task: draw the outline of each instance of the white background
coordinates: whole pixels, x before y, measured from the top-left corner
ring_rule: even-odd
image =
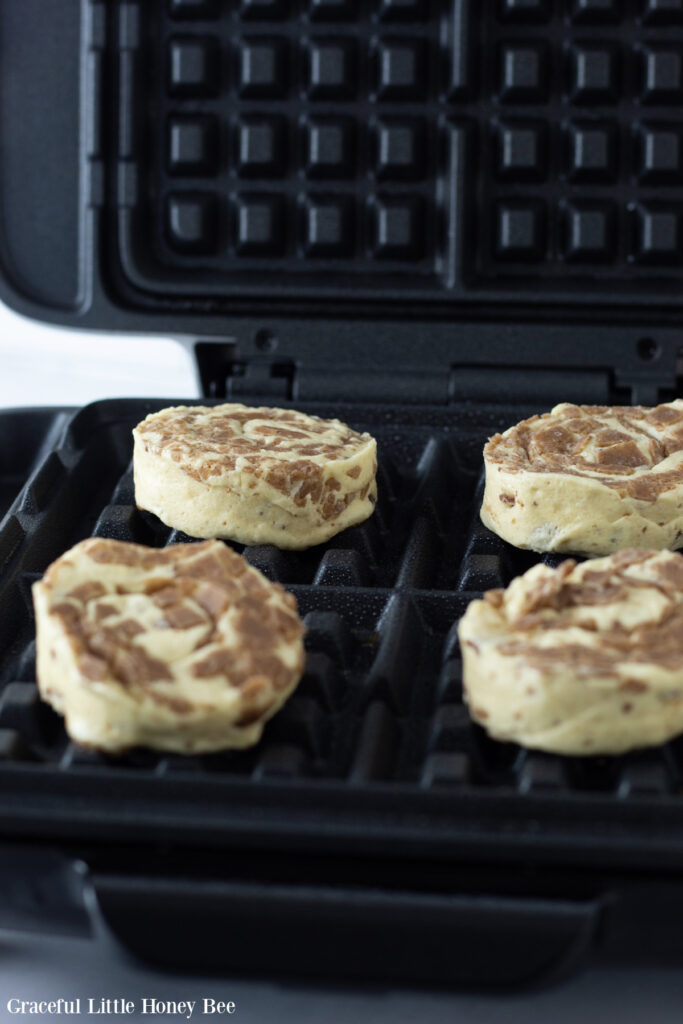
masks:
[[[121,397],[151,397],[190,398],[199,395],[191,353],[174,340],[65,330],[33,322],[19,316],[0,303],[0,408],[54,405],[83,405],[102,398]]]

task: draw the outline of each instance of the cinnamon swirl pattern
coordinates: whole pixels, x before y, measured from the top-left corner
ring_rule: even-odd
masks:
[[[554,752],[573,755],[618,754],[633,748],[657,745],[683,732],[683,554],[631,549],[578,565],[570,559],[553,569],[539,563],[503,590],[493,590],[470,604],[459,626],[465,696],[471,714],[494,738]]]
[[[184,754],[246,747],[259,741],[265,722],[280,708],[297,684],[304,668],[303,629],[293,596],[269,581],[220,541],[174,545],[161,550],[100,538],[81,542],[54,562],[33,589],[37,631],[37,676],[41,696],[63,716],[70,737],[83,745],[115,753],[140,745]]]
[[[246,407],[235,403],[212,407],[172,407],[149,416],[134,430],[134,472],[136,504],[158,516],[165,524],[199,538],[220,537],[246,544],[273,544],[281,548],[304,548],[326,541],[339,532],[368,518],[376,504],[376,441],[368,434],[355,432],[338,420],[325,420],[290,410]]]
[[[683,546],[683,399],[652,408],[558,405],[548,414],[532,417],[491,438],[485,447],[486,486],[480,518],[486,526],[517,547],[589,555],[605,555],[627,547],[673,549]]]

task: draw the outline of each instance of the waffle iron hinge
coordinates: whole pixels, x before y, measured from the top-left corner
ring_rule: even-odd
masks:
[[[476,364],[386,366],[369,363],[321,365],[269,352],[267,345],[258,345],[259,353],[245,358],[234,343],[199,342],[194,346],[203,396],[272,404],[283,400],[333,402],[352,402],[434,405],[484,404],[495,403],[535,405],[542,409],[563,402],[582,404],[633,404],[652,405],[671,400],[683,393],[683,353],[676,359],[661,359],[656,351],[651,359],[641,355],[640,365],[589,367]]]
[[[467,401],[481,403],[491,402],[520,403],[549,407],[562,402],[581,404],[657,405],[681,396],[683,389],[683,357],[672,366],[653,365],[636,369],[606,368],[579,369],[566,367],[551,368],[545,367],[456,366],[451,370],[448,403]]]
[[[273,404],[280,400],[339,402],[347,401],[379,403],[388,402],[403,404],[447,404],[449,392],[449,375],[447,367],[443,371],[420,368],[403,368],[396,370],[384,367],[347,366],[343,365],[309,366],[290,358],[261,355],[246,359],[242,359],[234,346],[199,342],[194,347],[203,396],[214,398],[226,398],[238,401],[262,401],[266,404]]]
[[[285,398],[299,401],[348,402],[436,405],[455,405],[465,403],[521,403],[547,407],[566,401],[587,404],[629,404],[633,401],[655,404],[667,389],[662,377],[642,378],[617,382],[617,375],[608,369],[600,370],[549,369],[522,367],[446,367],[437,370],[423,367],[380,368],[336,366],[308,366],[289,361],[255,360],[228,364],[223,379],[210,378],[205,393],[213,397],[270,401]]]
[[[231,375],[226,378],[225,395],[240,400],[286,398],[302,402],[320,401],[325,402],[349,402],[412,404],[446,404],[448,400],[448,374],[415,369],[390,372],[385,369],[378,370],[339,366],[311,367],[296,365],[293,361],[261,362],[233,363]]]
[[[615,386],[614,374],[607,368],[586,369],[562,367],[498,366],[454,366],[451,371],[449,386],[449,401],[454,404],[466,401],[480,403],[496,403],[536,405],[541,409],[565,402],[581,404],[605,404],[617,402],[629,403],[629,395]]]
[[[625,371],[621,372],[617,371],[615,375],[615,382],[619,391],[629,394],[628,404],[650,406],[669,401],[683,396],[683,349],[677,359],[672,370],[654,367],[645,369],[639,369],[637,373]]]
[[[621,374],[608,370],[586,370],[484,367],[455,367],[438,372],[420,368],[372,370],[353,367],[303,367],[290,360],[231,360],[218,366],[214,360],[199,363],[203,395],[213,398],[226,398],[238,401],[262,401],[269,405],[279,400],[383,403],[433,405],[455,405],[463,403],[518,403],[549,407],[564,401],[582,404],[655,404],[675,397],[676,382],[659,374]]]
[[[293,397],[302,401],[307,401],[385,403],[400,405],[416,404],[425,405],[444,405],[448,403],[449,389],[449,369],[428,368],[423,366],[395,367],[386,366],[376,367],[357,364],[353,366],[336,365],[319,367],[304,365],[298,367],[294,382]]]
[[[289,359],[273,359],[266,356],[246,360],[239,357],[235,344],[218,344],[211,342],[200,342],[195,344],[194,349],[202,395],[209,398],[227,398],[237,401],[262,399],[266,404],[273,404],[280,400],[291,399],[293,395],[295,372],[295,363]]]

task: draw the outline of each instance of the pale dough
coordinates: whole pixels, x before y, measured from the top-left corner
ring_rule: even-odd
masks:
[[[376,441],[367,433],[359,434],[337,420],[325,420],[293,411],[229,404],[212,407],[172,407],[149,416],[134,429],[134,471],[136,505],[157,515],[165,524],[197,538],[220,537],[246,544],[273,544],[281,548],[304,548],[324,542],[344,529],[366,520],[373,512],[376,501]]]
[[[484,449],[486,484],[481,513],[483,523],[508,542],[520,548],[601,556],[626,547],[676,549],[683,546],[683,399],[652,408],[558,405],[548,414],[532,417],[491,438]]]
[[[463,660],[463,686],[470,713],[494,738],[562,754],[585,755],[622,753],[630,749],[659,744],[683,732],[683,554],[660,551],[628,550],[577,565],[572,559],[553,569],[540,563],[512,582],[506,590],[494,590],[470,604],[458,628]]]
[[[252,745],[260,739],[265,721],[278,710],[297,685],[304,667],[303,629],[293,596],[268,580],[220,541],[174,545],[161,550],[104,539],[89,539],[77,545],[54,562],[33,589],[37,634],[37,676],[41,696],[65,717],[67,733],[80,744],[116,753],[137,745],[184,753],[198,753]]]

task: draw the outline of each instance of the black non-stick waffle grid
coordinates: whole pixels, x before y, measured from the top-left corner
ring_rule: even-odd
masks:
[[[470,600],[486,588],[505,585],[538,557],[515,550],[485,529],[478,520],[481,449],[485,436],[532,410],[494,406],[455,410],[348,408],[333,410],[377,437],[379,448],[379,503],[372,519],[307,552],[285,552],[269,546],[241,549],[251,563],[295,593],[308,630],[306,673],[294,696],[267,726],[262,741],[252,750],[186,758],[136,750],[118,759],[83,750],[69,742],[58,715],[39,701],[35,684],[35,650],[30,585],[56,556],[89,534],[160,546],[189,539],[135,508],[131,471],[132,427],[149,412],[165,404],[129,400],[98,403],[75,415],[42,413],[35,422],[40,438],[24,449],[27,462],[36,457],[30,477],[0,527],[0,775],[9,784],[12,770],[29,767],[37,783],[95,771],[108,785],[132,772],[155,786],[163,776],[195,780],[202,800],[202,780],[248,783],[255,795],[263,783],[278,781],[287,789],[335,782],[361,795],[374,786],[394,786],[414,796],[439,791],[466,796],[488,792],[525,798],[534,794],[557,800],[598,793],[623,806],[644,797],[676,799],[683,768],[683,749],[679,742],[619,759],[563,759],[493,742],[470,720],[461,699],[461,669],[455,624]],[[20,425],[18,418],[35,414],[6,413],[8,430]],[[329,415],[332,410],[309,406],[307,410]]]
[[[113,4],[118,56],[118,108],[116,180],[119,255],[129,281],[150,295],[225,298],[254,295],[302,297],[408,298],[427,301],[554,296],[583,303],[586,286],[596,300],[638,301],[679,290],[682,270],[683,135],[678,114],[683,97],[683,4],[675,0],[250,0],[161,0],[152,4]]]

